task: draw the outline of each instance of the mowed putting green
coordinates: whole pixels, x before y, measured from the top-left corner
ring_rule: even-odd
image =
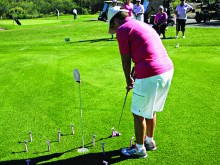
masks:
[[[162,40],[175,66],[175,71],[171,88],[163,112],[158,114],[157,126],[155,136],[157,151],[148,152],[148,159],[124,159],[120,157],[119,149],[130,145],[130,139],[134,136],[133,121],[130,109],[132,90],[128,95],[120,126],[121,136],[111,138],[111,127],[117,128],[126,92],[125,87],[126,86],[116,39],[112,41],[108,31],[108,23],[97,21],[98,15],[86,15],[74,20],[72,15],[68,16],[54,17],[35,19],[20,20],[21,26],[16,25],[12,20],[0,20],[0,27],[9,30],[0,30],[0,126],[0,164],[26,164],[26,160],[30,159],[32,164],[102,164],[103,160],[107,161],[111,164],[218,164],[220,160],[219,156],[220,138],[219,88],[220,72],[220,28],[204,28],[186,27],[186,39],[174,39],[175,33],[175,27],[169,27],[166,36],[170,38]],[[85,146],[90,152],[83,154],[77,152],[82,145],[82,136],[80,122],[80,102],[77,83],[73,80],[73,71],[76,67],[80,71],[81,77],[81,89]],[[92,144],[92,135],[96,135],[95,147]],[[26,153],[24,143],[27,139],[28,152]],[[29,131],[32,131],[32,142],[29,141]],[[58,131],[61,131],[60,143],[58,141]],[[51,140],[49,153],[47,140]],[[71,123],[74,124],[74,136],[72,132]],[[103,142],[106,155],[104,156],[102,149]],[[65,38],[70,38],[70,42],[65,42]],[[179,42],[179,48],[175,47]]]

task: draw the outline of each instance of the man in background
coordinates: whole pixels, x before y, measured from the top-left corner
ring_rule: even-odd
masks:
[[[175,11],[176,19],[176,34],[175,38],[178,38],[178,35],[179,31],[182,31],[182,38],[185,38],[185,29],[187,17],[187,13],[193,10],[193,7],[186,3],[185,0],[180,0],[180,4],[178,5],[177,6]]]
[[[73,9],[74,21],[77,17],[77,10],[75,9]]]

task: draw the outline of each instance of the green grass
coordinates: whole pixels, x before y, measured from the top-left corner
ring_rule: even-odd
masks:
[[[0,32],[0,99],[0,164],[25,164],[25,159],[31,159],[33,164],[74,164],[97,164],[98,158],[102,159],[102,152],[101,143],[105,141],[105,149],[108,155],[112,154],[111,164],[218,164],[220,160],[219,156],[220,118],[219,110],[220,60],[219,54],[220,50],[220,28],[202,28],[186,27],[186,39],[168,39],[163,42],[175,66],[175,72],[171,88],[163,112],[158,114],[157,126],[155,136],[158,149],[154,152],[148,152],[148,159],[121,160],[116,150],[129,145],[129,139],[134,136],[133,123],[130,107],[132,93],[129,93],[121,123],[120,131],[122,136],[114,138],[108,138],[112,127],[117,128],[125,95],[125,80],[122,70],[117,41],[110,41],[107,31],[108,23],[97,21],[97,15],[90,15],[81,17],[75,21],[71,16],[64,16],[57,19],[55,17],[29,20],[21,20],[22,26],[13,25],[11,20],[0,21],[0,26],[9,29]],[[81,136],[78,85],[73,79],[73,68],[78,68],[80,72],[82,81],[81,87],[84,131],[85,137],[85,143],[90,152],[86,154],[80,154],[76,151],[82,144]],[[23,140],[29,140],[29,131],[33,131],[33,142],[28,143],[29,152],[24,152]],[[167,36],[175,37],[175,27],[168,27]],[[47,152],[46,140],[52,140],[51,153]],[[96,147],[91,147],[92,134],[96,135]],[[62,131],[61,142],[57,142],[57,130]],[[75,136],[71,135],[70,123],[75,125]],[[64,42],[66,37],[71,39],[70,43]],[[175,48],[177,43],[181,44],[179,48]]]

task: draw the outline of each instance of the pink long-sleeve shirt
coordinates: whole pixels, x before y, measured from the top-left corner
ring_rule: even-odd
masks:
[[[127,17],[122,25],[118,28],[117,33],[116,33],[120,51],[121,55],[129,55],[132,59],[132,60],[135,64],[135,70],[136,78],[140,79],[145,78],[146,78],[160,74],[161,74],[170,70],[173,69],[173,64],[166,51],[162,43],[160,38],[154,29],[150,26],[143,22],[132,19],[128,17]]]
[[[131,3],[128,5],[126,2],[125,4],[124,2],[123,7],[129,11],[128,13],[131,18],[133,16],[132,12],[133,8],[133,4]]]
[[[166,24],[167,22],[168,17],[167,13],[163,12],[164,13],[160,13],[158,12],[155,16],[155,18],[154,19],[157,24],[160,24],[164,22],[164,20]]]

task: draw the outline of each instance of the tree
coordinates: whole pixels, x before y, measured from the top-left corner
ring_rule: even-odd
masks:
[[[9,18],[12,13],[15,16],[22,16],[23,18],[36,17],[40,17],[41,15],[55,13],[55,8],[57,8],[61,13],[66,14],[72,13],[72,11],[75,7],[81,14],[89,13],[93,14],[98,12],[98,11],[102,10],[103,2],[105,1],[101,0],[0,0],[0,16],[7,17]]]

